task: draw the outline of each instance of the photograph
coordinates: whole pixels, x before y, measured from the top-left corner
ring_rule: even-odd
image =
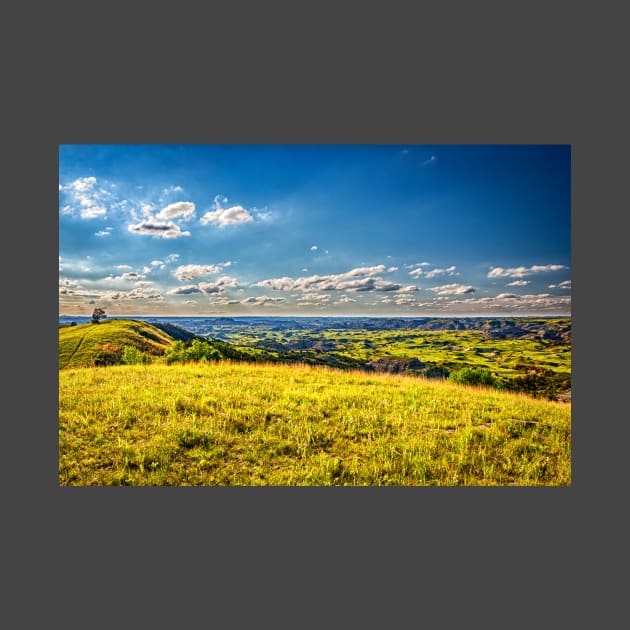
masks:
[[[571,144],[59,144],[58,457],[58,486],[572,486]]]

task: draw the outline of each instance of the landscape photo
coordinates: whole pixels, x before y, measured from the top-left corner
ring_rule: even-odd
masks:
[[[59,322],[58,482],[60,486],[571,486],[571,147],[567,145],[255,145],[59,144]]]

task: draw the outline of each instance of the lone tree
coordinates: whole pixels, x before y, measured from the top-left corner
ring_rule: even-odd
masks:
[[[95,308],[92,314],[92,318],[91,323],[98,324],[100,319],[106,317],[106,311],[100,308]]]

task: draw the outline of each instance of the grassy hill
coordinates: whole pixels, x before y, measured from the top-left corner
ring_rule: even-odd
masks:
[[[534,399],[518,394],[397,375],[385,375],[297,365],[235,363],[226,361],[205,364],[120,366],[60,370],[59,377],[59,485],[570,485],[571,479],[571,404]],[[95,332],[112,331],[112,343],[120,343],[130,324],[112,321],[59,333],[74,336],[64,341],[75,352],[65,361],[79,360]],[[151,329],[140,326],[133,335],[136,340]],[[167,342],[146,336],[147,343]]]
[[[173,337],[157,327],[141,321],[120,319],[122,320],[104,320],[97,324],[88,323],[74,326],[59,326],[59,368],[106,365],[118,362],[125,346],[132,346],[143,352],[154,355],[162,354],[173,343]]]

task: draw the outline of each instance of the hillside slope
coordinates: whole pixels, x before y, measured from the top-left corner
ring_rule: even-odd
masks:
[[[122,366],[62,370],[59,375],[59,485],[571,485],[571,404],[537,400],[522,395],[396,375],[385,375],[296,365],[235,363],[224,361],[211,364]]]
[[[133,346],[144,352],[155,355],[163,353],[173,342],[173,338],[164,331],[148,323],[135,320],[105,320],[96,325],[90,323],[73,326],[64,326],[59,328],[59,368],[99,366],[115,362],[125,346]]]

